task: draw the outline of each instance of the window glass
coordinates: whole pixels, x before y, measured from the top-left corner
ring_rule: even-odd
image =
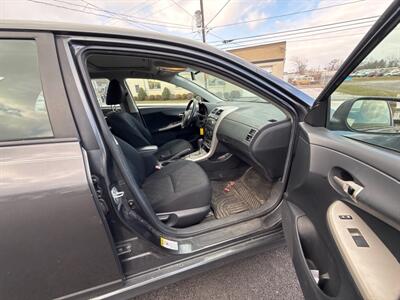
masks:
[[[339,133],[348,137],[379,146],[395,150],[400,151],[400,28],[399,24],[355,69],[337,89],[331,96],[330,105],[330,111],[328,123],[328,128],[335,130]]]
[[[95,91],[96,97],[101,108],[111,107],[111,106],[115,107],[119,107],[119,105],[107,105],[106,100],[107,92],[109,83],[109,79],[103,78],[99,78],[97,79],[93,79],[91,80],[94,91]]]
[[[161,82],[159,81],[149,80],[148,83],[149,89],[152,90],[157,90],[161,89]]]
[[[239,86],[229,82],[223,79],[216,77],[212,75],[201,72],[188,72],[186,71],[179,73],[179,76],[191,81],[195,84],[200,86],[216,96],[221,100],[226,101],[254,102],[266,102],[266,100],[244,89]]]
[[[0,40],[0,141],[40,138],[53,137],[53,134],[48,115],[40,77],[36,42],[32,40]]]
[[[186,103],[193,98],[194,94],[185,89],[164,81],[143,79],[130,78],[126,80],[126,84],[130,91],[131,96],[137,105],[158,104],[168,103],[171,104],[177,104]]]

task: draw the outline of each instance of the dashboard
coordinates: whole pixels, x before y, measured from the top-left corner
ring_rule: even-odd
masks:
[[[289,144],[291,131],[291,122],[287,114],[281,109],[271,103],[259,102],[227,102],[212,109],[208,115],[205,125],[205,134],[203,146],[204,150],[209,158],[216,150],[219,144],[223,145],[228,149],[230,153],[234,154],[264,174],[267,179],[274,181],[282,176]]]

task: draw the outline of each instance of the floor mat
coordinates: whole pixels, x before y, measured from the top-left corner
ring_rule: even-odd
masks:
[[[271,193],[272,187],[272,183],[269,182],[257,173],[253,168],[249,168],[237,181],[211,181],[213,191],[212,206],[214,214],[217,219],[225,217],[245,211],[258,208],[267,201]]]

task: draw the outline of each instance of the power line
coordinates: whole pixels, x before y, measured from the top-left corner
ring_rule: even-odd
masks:
[[[307,34],[306,35],[286,36],[281,36],[266,38],[261,40],[259,39],[251,40],[240,42],[234,42],[232,43],[241,47],[246,47],[250,45],[259,44],[271,43],[276,42],[280,42],[287,41],[285,42],[293,41],[293,39],[314,36],[319,36],[323,34],[327,34],[346,31],[362,28],[370,28],[372,24],[368,24],[370,25],[366,25],[348,28],[344,28],[339,30],[329,31],[320,32]],[[225,46],[228,44],[221,44],[217,45],[214,45],[217,47],[225,45]],[[250,44],[248,44],[252,42],[256,42],[257,43]]]
[[[78,9],[71,8],[59,5],[49,3],[36,0],[27,0],[27,1],[40,4],[51,6],[64,9],[81,13],[86,14],[92,15],[109,18],[109,15],[107,15],[91,12],[78,10]],[[140,28],[140,25],[142,24],[137,24],[137,22],[130,21],[125,19],[122,20],[129,22],[134,24],[131,25],[133,25]],[[118,18],[116,19],[120,19],[122,18]]]
[[[352,30],[360,28],[370,27],[374,24],[371,22],[366,25],[363,25],[364,23],[353,24],[356,25],[361,25],[361,26],[343,28],[341,29],[331,28],[327,28],[322,31],[319,28],[318,30],[301,33],[297,33],[287,34],[279,36],[275,36],[269,37],[268,36],[261,38],[251,39],[240,42],[236,42],[235,44],[242,44],[242,45],[249,42],[258,41],[263,41],[272,39],[276,39],[285,40],[293,37],[294,34],[294,38],[299,37],[305,37],[319,35],[329,33],[345,31]],[[227,43],[223,43],[219,45],[215,45],[218,46],[225,44],[225,45],[231,43],[231,42]],[[334,30],[332,31],[326,31],[328,30]],[[319,32],[314,32],[317,31]]]
[[[134,16],[126,14],[118,13],[116,13],[116,12],[104,9],[98,6],[93,4],[86,0],[80,0],[86,3],[100,11],[125,17],[130,18],[141,20],[149,21],[154,22],[158,25],[159,23],[160,25],[162,24],[179,26],[186,27],[190,28],[191,27],[182,24],[167,22],[151,19]],[[139,11],[144,9],[147,6],[143,6]],[[55,1],[63,1],[61,0],[52,0]],[[68,2],[72,5],[74,3]],[[154,1],[153,5],[155,3]]]
[[[317,40],[328,39],[332,38],[332,36],[328,36],[329,37],[323,37],[307,39],[300,39],[298,40],[296,39],[292,40],[288,40],[291,42],[297,42],[310,41]],[[333,36],[335,38],[347,37],[359,35],[365,35],[365,32],[358,32],[360,33],[355,33],[344,35],[337,35]]]
[[[322,7],[299,11],[297,11],[285,14],[279,15],[263,18],[251,20],[243,21],[221,25],[216,26],[212,27],[212,29],[226,27],[249,23],[254,22],[259,22],[290,16],[309,12],[322,10],[340,6],[348,5],[365,1],[366,0],[357,0],[355,1],[342,3],[340,4],[335,4]]]
[[[163,11],[172,7],[172,6],[176,6],[175,5],[174,3],[170,3],[170,4],[159,9],[155,11],[150,13],[151,14],[147,14],[144,16],[142,17],[146,18],[151,15],[154,14],[159,13],[157,12]]]
[[[136,11],[136,14],[143,11],[144,10],[151,7],[151,6],[160,1],[161,0],[156,0],[154,1],[149,3],[149,1],[145,2],[145,3],[141,8]]]
[[[210,21],[205,25],[206,27],[216,18],[229,3],[231,0],[227,0],[227,1],[221,8],[214,16],[215,17],[212,17]]]
[[[99,11],[103,11],[101,8],[85,0],[80,0],[87,5],[95,8],[95,10]],[[135,24],[140,27],[139,28],[145,29],[157,32],[160,32],[148,26],[142,24],[136,23]],[[116,18],[113,16],[121,16],[121,14],[116,12],[111,12],[105,12],[110,14],[109,18],[114,19]],[[66,3],[74,4],[73,3],[62,1],[62,2]],[[126,20],[128,19],[124,17],[124,20],[129,22],[129,20]],[[54,0],[52,1],[57,1],[61,2],[61,1],[62,0]],[[140,8],[143,9],[143,8],[144,7]]]
[[[225,39],[224,43],[228,43],[232,41],[251,39],[254,40],[258,38],[262,38],[267,37],[273,35],[278,35],[301,31],[307,31],[305,32],[311,31],[327,29],[331,29],[329,28],[323,28],[329,26],[334,26],[330,28],[338,28],[346,26],[358,25],[363,23],[375,21],[371,19],[375,19],[379,16],[370,16],[372,17],[368,17],[350,20],[330,23],[326,24],[311,26],[300,28],[294,29],[275,32],[250,36],[233,38],[229,39]],[[347,24],[350,23],[353,22],[353,24]]]
[[[235,43],[239,46],[237,47],[231,47],[227,46],[223,47],[220,47],[221,50],[232,50],[237,49],[254,46],[259,46],[265,44],[275,43],[283,41],[288,42],[296,42],[311,41],[316,40],[327,39],[343,37],[359,35],[365,35],[365,32],[361,32],[359,33],[353,33],[345,35],[337,35],[320,37],[305,39],[301,39],[301,37],[296,37],[285,39],[270,39],[265,41],[261,41],[254,43],[247,44],[243,44]],[[351,28],[353,29],[364,28],[369,26],[361,26],[356,28]],[[339,32],[340,31],[335,31],[333,32],[329,32],[326,34]]]
[[[206,32],[209,34],[221,40],[223,40],[225,39],[219,36],[214,33],[210,32]]]
[[[138,11],[138,7],[134,6],[127,10],[128,11],[124,13],[127,14],[131,13],[134,9],[136,14],[137,13],[147,7],[145,6],[147,5],[141,6]],[[108,17],[110,18],[105,22],[102,24],[110,24],[114,21],[118,21],[118,20],[112,17]],[[142,27],[156,32],[161,32],[149,27],[150,26],[141,25]],[[158,1],[160,0],[155,0],[155,2],[153,2],[153,4]],[[80,0],[84,3],[85,0]],[[114,11],[118,14],[120,12]]]
[[[116,13],[99,7],[86,1],[83,1],[95,8],[89,8],[93,10],[98,11],[104,12],[108,14],[114,14],[122,17],[118,18],[126,21],[128,17],[132,23],[134,21],[139,23],[157,26],[164,27],[168,25],[172,28],[186,29],[190,29],[191,27],[186,25],[175,23],[161,21],[133,16],[120,13]],[[74,8],[38,0],[26,0],[32,2],[46,5],[78,12],[90,14],[105,17],[109,17],[109,16],[92,12],[86,11],[82,11]],[[61,0],[52,0],[52,1],[66,4],[77,7],[85,8],[89,7],[79,4]],[[144,21],[140,20],[144,19]],[[136,19],[138,20],[131,20]]]
[[[192,18],[193,18],[193,14],[192,14],[185,9],[184,7],[179,4],[179,2],[177,2],[174,0],[169,0],[172,2],[177,6],[180,8],[187,14]]]

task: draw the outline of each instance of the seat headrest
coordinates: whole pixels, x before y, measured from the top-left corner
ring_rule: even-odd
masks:
[[[123,99],[124,93],[123,89],[121,85],[118,80],[114,79],[112,80],[111,80],[108,86],[106,98],[106,104],[109,105],[116,105],[121,104]]]

